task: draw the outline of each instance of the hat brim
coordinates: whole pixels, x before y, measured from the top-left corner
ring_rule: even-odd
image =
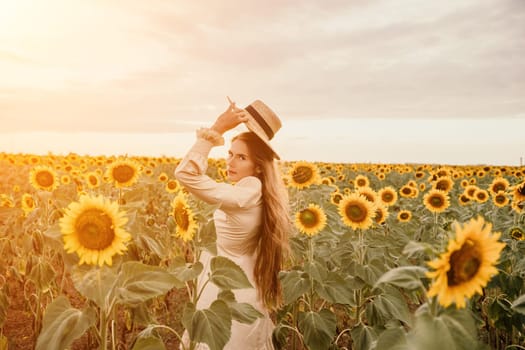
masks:
[[[249,130],[254,133],[271,149],[273,153],[275,158],[280,161],[280,157],[279,155],[272,146],[269,141],[264,131],[255,120],[248,112],[248,120],[244,123]]]

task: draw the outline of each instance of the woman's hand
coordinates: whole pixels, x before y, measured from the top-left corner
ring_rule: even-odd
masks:
[[[247,113],[246,111],[235,106],[235,102],[232,102],[228,96],[229,105],[226,111],[223,112],[217,119],[211,129],[214,130],[222,135],[225,132],[234,128],[241,123],[246,122],[248,119]]]

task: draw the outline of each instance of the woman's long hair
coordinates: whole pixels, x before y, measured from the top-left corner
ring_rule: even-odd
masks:
[[[232,139],[245,142],[256,165],[261,170],[255,175],[262,181],[262,195],[263,207],[262,226],[257,246],[258,252],[254,269],[254,275],[260,297],[267,309],[274,309],[282,305],[282,291],[278,275],[282,267],[285,255],[289,252],[288,237],[291,227],[288,197],[288,193],[283,181],[278,167],[274,159],[274,153],[254,132],[243,132]]]

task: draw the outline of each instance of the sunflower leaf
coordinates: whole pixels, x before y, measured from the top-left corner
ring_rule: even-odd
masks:
[[[261,313],[250,304],[246,303],[238,303],[235,299],[234,293],[230,290],[224,290],[219,293],[218,299],[225,301],[230,308],[232,316],[232,319],[237,321],[241,323],[250,324],[254,322],[259,318],[263,317],[262,313]]]
[[[217,256],[212,258],[210,264],[211,272],[210,281],[222,289],[227,290],[249,288],[253,288],[246,275],[239,265],[225,257]]]
[[[209,346],[210,350],[218,350],[223,349],[224,346],[228,341],[231,335],[232,316],[229,308],[224,300],[215,300],[208,309],[198,310],[194,311],[191,321],[191,326],[188,330],[189,335],[191,340],[198,343],[205,343]]]
[[[511,308],[515,311],[517,312],[525,315],[525,294],[524,294],[520,296],[520,297],[513,301]]]
[[[180,288],[185,285],[166,270],[160,267],[147,265],[136,261],[128,261],[123,264],[117,283],[117,296],[120,302],[126,305],[134,306],[154,297],[164,294],[174,287]]]
[[[311,285],[311,279],[309,275],[301,271],[293,270],[291,271],[282,271],[278,274],[282,284],[284,298],[284,302],[286,305],[292,303],[309,290]]]
[[[376,282],[374,287],[378,288],[381,284],[386,283],[402,288],[409,290],[415,290],[422,287],[421,279],[425,276],[427,269],[419,266],[401,266],[388,271],[381,276]]]
[[[35,350],[46,350],[63,349],[68,348],[73,341],[83,335],[89,328],[95,324],[96,319],[91,309],[83,311],[73,308],[66,297],[61,295],[56,298],[52,303],[47,306],[43,320],[43,327],[38,337]]]
[[[322,309],[319,313],[311,311],[299,314],[299,328],[304,337],[304,341],[309,349],[328,349],[332,340],[336,333],[336,317],[334,313],[327,309]]]

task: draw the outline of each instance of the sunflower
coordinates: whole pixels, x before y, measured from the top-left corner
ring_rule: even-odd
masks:
[[[319,181],[319,175],[318,168],[315,164],[303,161],[296,161],[289,172],[289,185],[298,189],[303,189],[310,186],[310,185],[315,184]]]
[[[88,187],[92,189],[100,186],[100,177],[98,173],[94,171],[87,173],[84,177],[88,185]]]
[[[486,202],[489,198],[489,195],[487,191],[482,189],[478,189],[475,193],[474,195],[477,202],[482,203]]]
[[[411,211],[407,210],[402,210],[398,213],[397,217],[398,221],[403,222],[408,222],[411,220],[412,216],[412,215]]]
[[[338,210],[344,224],[353,228],[354,229],[367,229],[372,225],[375,214],[375,205],[367,200],[365,197],[356,193],[352,193],[352,194],[345,196],[340,202],[338,206]]]
[[[370,184],[369,178],[363,175],[357,175],[354,181],[356,187],[368,187]]]
[[[411,186],[407,185],[403,185],[399,191],[399,193],[402,197],[407,198],[411,198],[415,197],[414,192],[415,194],[415,189]]]
[[[178,181],[174,179],[170,179],[166,181],[165,189],[167,193],[174,193],[178,191],[180,187]]]
[[[119,211],[119,207],[117,203],[109,200],[101,196],[94,196],[82,195],[78,202],[72,202],[66,209],[64,215],[59,222],[64,243],[64,249],[69,253],[76,252],[80,259],[79,264],[83,263],[102,266],[105,263],[110,266],[112,265],[112,257],[116,254],[121,254],[127,250],[125,243],[131,239],[131,235],[123,228],[128,219],[123,211]]]
[[[33,168],[30,172],[30,182],[33,187],[38,190],[53,191],[58,187],[58,180],[56,172],[52,168],[48,166],[41,165]]]
[[[332,204],[338,205],[343,198],[345,196],[338,191],[333,191],[330,196],[330,200]]]
[[[34,210],[36,206],[35,203],[35,201],[32,195],[28,193],[24,193],[22,196],[21,201],[21,207],[24,212],[26,215]]]
[[[387,206],[391,206],[393,205],[397,202],[398,196],[396,191],[393,187],[389,186],[386,186],[378,191],[378,196],[380,200],[380,202]]]
[[[456,228],[456,237],[448,242],[447,250],[438,258],[427,264],[436,271],[427,272],[427,277],[434,279],[427,294],[431,297],[436,295],[441,306],[448,307],[453,301],[458,309],[466,306],[465,297],[469,298],[476,293],[482,293],[482,289],[498,271],[495,266],[505,245],[498,241],[500,233],[491,233],[492,224],[486,223],[482,217],[471,220],[462,226],[457,223]]]
[[[432,212],[436,213],[440,213],[449,207],[450,201],[448,195],[443,191],[435,189],[431,189],[425,195],[423,199],[424,204],[427,209]]]
[[[510,185],[508,180],[502,177],[496,177],[489,186],[488,190],[491,194],[495,195],[496,194],[500,191],[505,191],[509,188],[509,184]]]
[[[525,201],[520,201],[520,202],[513,200],[511,203],[511,208],[517,213],[521,214],[524,210],[525,205]]]
[[[375,215],[374,220],[378,225],[383,224],[386,220],[388,218],[389,214],[387,206],[383,204],[378,204],[380,205],[376,205]]]
[[[517,227],[513,227],[510,231],[510,236],[514,239],[520,241],[521,241],[525,240],[525,233],[521,228]]]
[[[465,206],[470,203],[471,199],[471,198],[464,193],[462,193],[458,198],[460,205]]]
[[[112,162],[108,167],[105,174],[109,182],[114,182],[115,186],[119,188],[128,187],[132,186],[139,178],[140,166],[138,163],[133,160],[129,159],[123,159]]]
[[[432,188],[444,191],[445,192],[449,192],[453,187],[454,183],[452,179],[448,176],[438,178],[432,185]]]
[[[179,193],[173,200],[171,205],[173,210],[171,214],[174,218],[177,226],[175,236],[179,238],[186,242],[192,240],[195,233],[198,227],[198,225],[195,220],[194,215],[188,204],[185,196],[183,192],[179,192]]]
[[[169,178],[167,174],[165,172],[161,172],[163,173],[160,173],[158,177],[158,181],[163,182],[167,182]]]
[[[376,192],[371,188],[367,186],[363,186],[365,187],[358,187],[355,192],[364,197],[369,201],[374,204],[378,202],[378,196]]]
[[[295,214],[295,225],[299,230],[300,232],[309,236],[313,236],[319,233],[326,225],[327,220],[326,215],[321,207],[315,204],[311,204],[306,208],[299,211]]]
[[[513,199],[516,203],[517,202],[525,201],[525,181],[515,186],[514,186],[512,194],[513,194]]]

